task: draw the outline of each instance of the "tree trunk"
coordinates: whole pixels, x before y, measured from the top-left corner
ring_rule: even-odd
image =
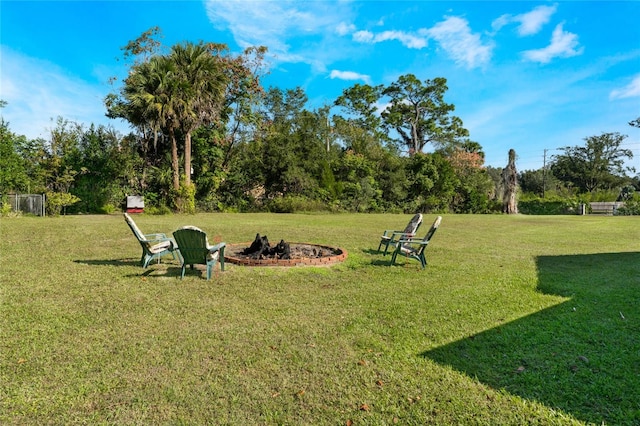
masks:
[[[515,150],[511,149],[509,152],[509,161],[507,166],[503,169],[502,174],[503,198],[503,212],[509,214],[518,214],[516,197],[517,191],[517,172],[515,163],[516,155]]]
[[[184,154],[185,172],[185,184],[188,188],[191,183],[191,133],[190,131],[185,134],[185,150]]]
[[[172,146],[171,147],[171,161],[172,167],[173,187],[177,192],[180,188],[179,173],[179,161],[178,156],[177,143],[174,131],[171,127],[169,131],[170,133],[170,137]]]

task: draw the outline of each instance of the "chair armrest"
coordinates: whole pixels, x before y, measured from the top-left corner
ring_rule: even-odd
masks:
[[[391,238],[398,234],[404,234],[404,231],[392,230],[385,230],[382,236],[384,238]]]
[[[415,238],[404,238],[399,240],[396,242],[400,245],[409,244],[420,245],[424,245],[428,244],[428,241],[424,241],[423,239]]]
[[[226,245],[226,242],[222,242],[211,246],[207,246],[207,249],[212,253],[216,252],[217,251],[223,250]]]
[[[166,237],[166,234],[162,233],[157,233],[159,234],[150,234],[144,235],[145,239],[141,241],[141,242],[149,244],[153,244],[160,243],[168,241],[172,243],[171,244],[170,249],[174,249],[178,247],[177,243],[172,239],[174,238]],[[151,238],[148,237],[153,237]]]
[[[168,239],[165,233],[155,233],[151,234],[146,234],[142,236],[147,240],[164,240]]]
[[[407,233],[403,231],[393,231],[393,237],[400,236],[403,238],[411,239],[414,238],[415,234],[409,233]]]
[[[390,239],[391,243],[394,244],[400,241],[412,241],[415,236],[415,234],[410,234],[403,231],[395,231],[391,234]]]

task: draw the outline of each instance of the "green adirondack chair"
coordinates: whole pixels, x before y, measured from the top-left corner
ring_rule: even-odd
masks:
[[[209,245],[206,233],[198,228],[191,226],[187,226],[174,231],[173,235],[178,245],[178,250],[182,264],[181,269],[181,279],[184,278],[187,264],[193,269],[195,264],[201,264],[206,265],[207,275],[207,281],[211,278],[212,272],[215,268],[217,262],[219,261],[221,270],[224,271],[224,250],[227,243],[223,242],[213,245]]]
[[[146,269],[153,259],[157,259],[159,263],[161,257],[171,255],[175,261],[176,257],[175,252],[177,248],[176,244],[172,239],[167,237],[165,233],[143,234],[130,216],[126,213],[124,213],[124,217],[127,224],[130,228],[140,244],[142,248],[141,266]]]
[[[385,230],[381,238],[380,243],[378,249],[379,253],[384,245],[384,251],[383,255],[386,255],[390,245],[394,246],[397,241],[402,238],[413,238],[422,223],[423,219],[423,215],[417,212],[412,218],[407,225],[404,230],[400,231],[390,230]]]
[[[423,270],[427,264],[424,252],[430,241],[440,225],[442,217],[438,216],[423,239],[409,238],[402,238],[394,243],[395,248],[391,260],[390,265],[394,265],[397,259],[398,255],[401,255],[411,259],[418,260],[421,264]]]

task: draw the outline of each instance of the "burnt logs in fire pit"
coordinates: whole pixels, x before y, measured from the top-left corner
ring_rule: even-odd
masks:
[[[241,252],[244,255],[254,259],[265,259],[269,258],[284,259],[291,259],[291,252],[290,245],[283,240],[274,247],[271,247],[266,235],[261,237],[259,232],[250,246]]]
[[[262,236],[258,234],[253,242],[241,244],[227,244],[225,251],[225,261],[239,265],[252,266],[282,266],[329,265],[344,261],[347,256],[347,252],[340,248],[310,243],[288,242],[282,240],[275,247],[271,247],[266,236]]]
[[[237,256],[249,259],[259,260],[268,259],[282,260],[325,258],[336,255],[336,249],[311,244],[295,243],[289,243],[282,240],[276,245],[272,247],[269,242],[267,236],[262,236],[258,233],[250,246],[233,253],[233,247],[229,247],[231,256]],[[338,248],[338,253],[343,253]]]

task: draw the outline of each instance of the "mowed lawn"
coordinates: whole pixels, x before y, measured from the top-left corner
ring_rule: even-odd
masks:
[[[423,271],[415,260],[404,259],[394,268],[376,249],[383,229],[402,229],[412,215],[374,214],[202,214],[133,217],[143,232],[170,232],[184,225],[195,225],[229,243],[249,242],[260,232],[273,241],[306,242],[338,246],[349,251],[347,261],[330,267],[259,268],[230,265],[209,282],[201,269],[179,280],[179,265],[170,258],[145,270],[139,266],[140,247],[121,215],[0,218],[0,424],[231,424],[341,425],[432,424],[490,425],[553,424],[640,425],[640,217],[447,215],[427,250],[428,267]],[[426,215],[420,234],[425,234],[435,215]]]

